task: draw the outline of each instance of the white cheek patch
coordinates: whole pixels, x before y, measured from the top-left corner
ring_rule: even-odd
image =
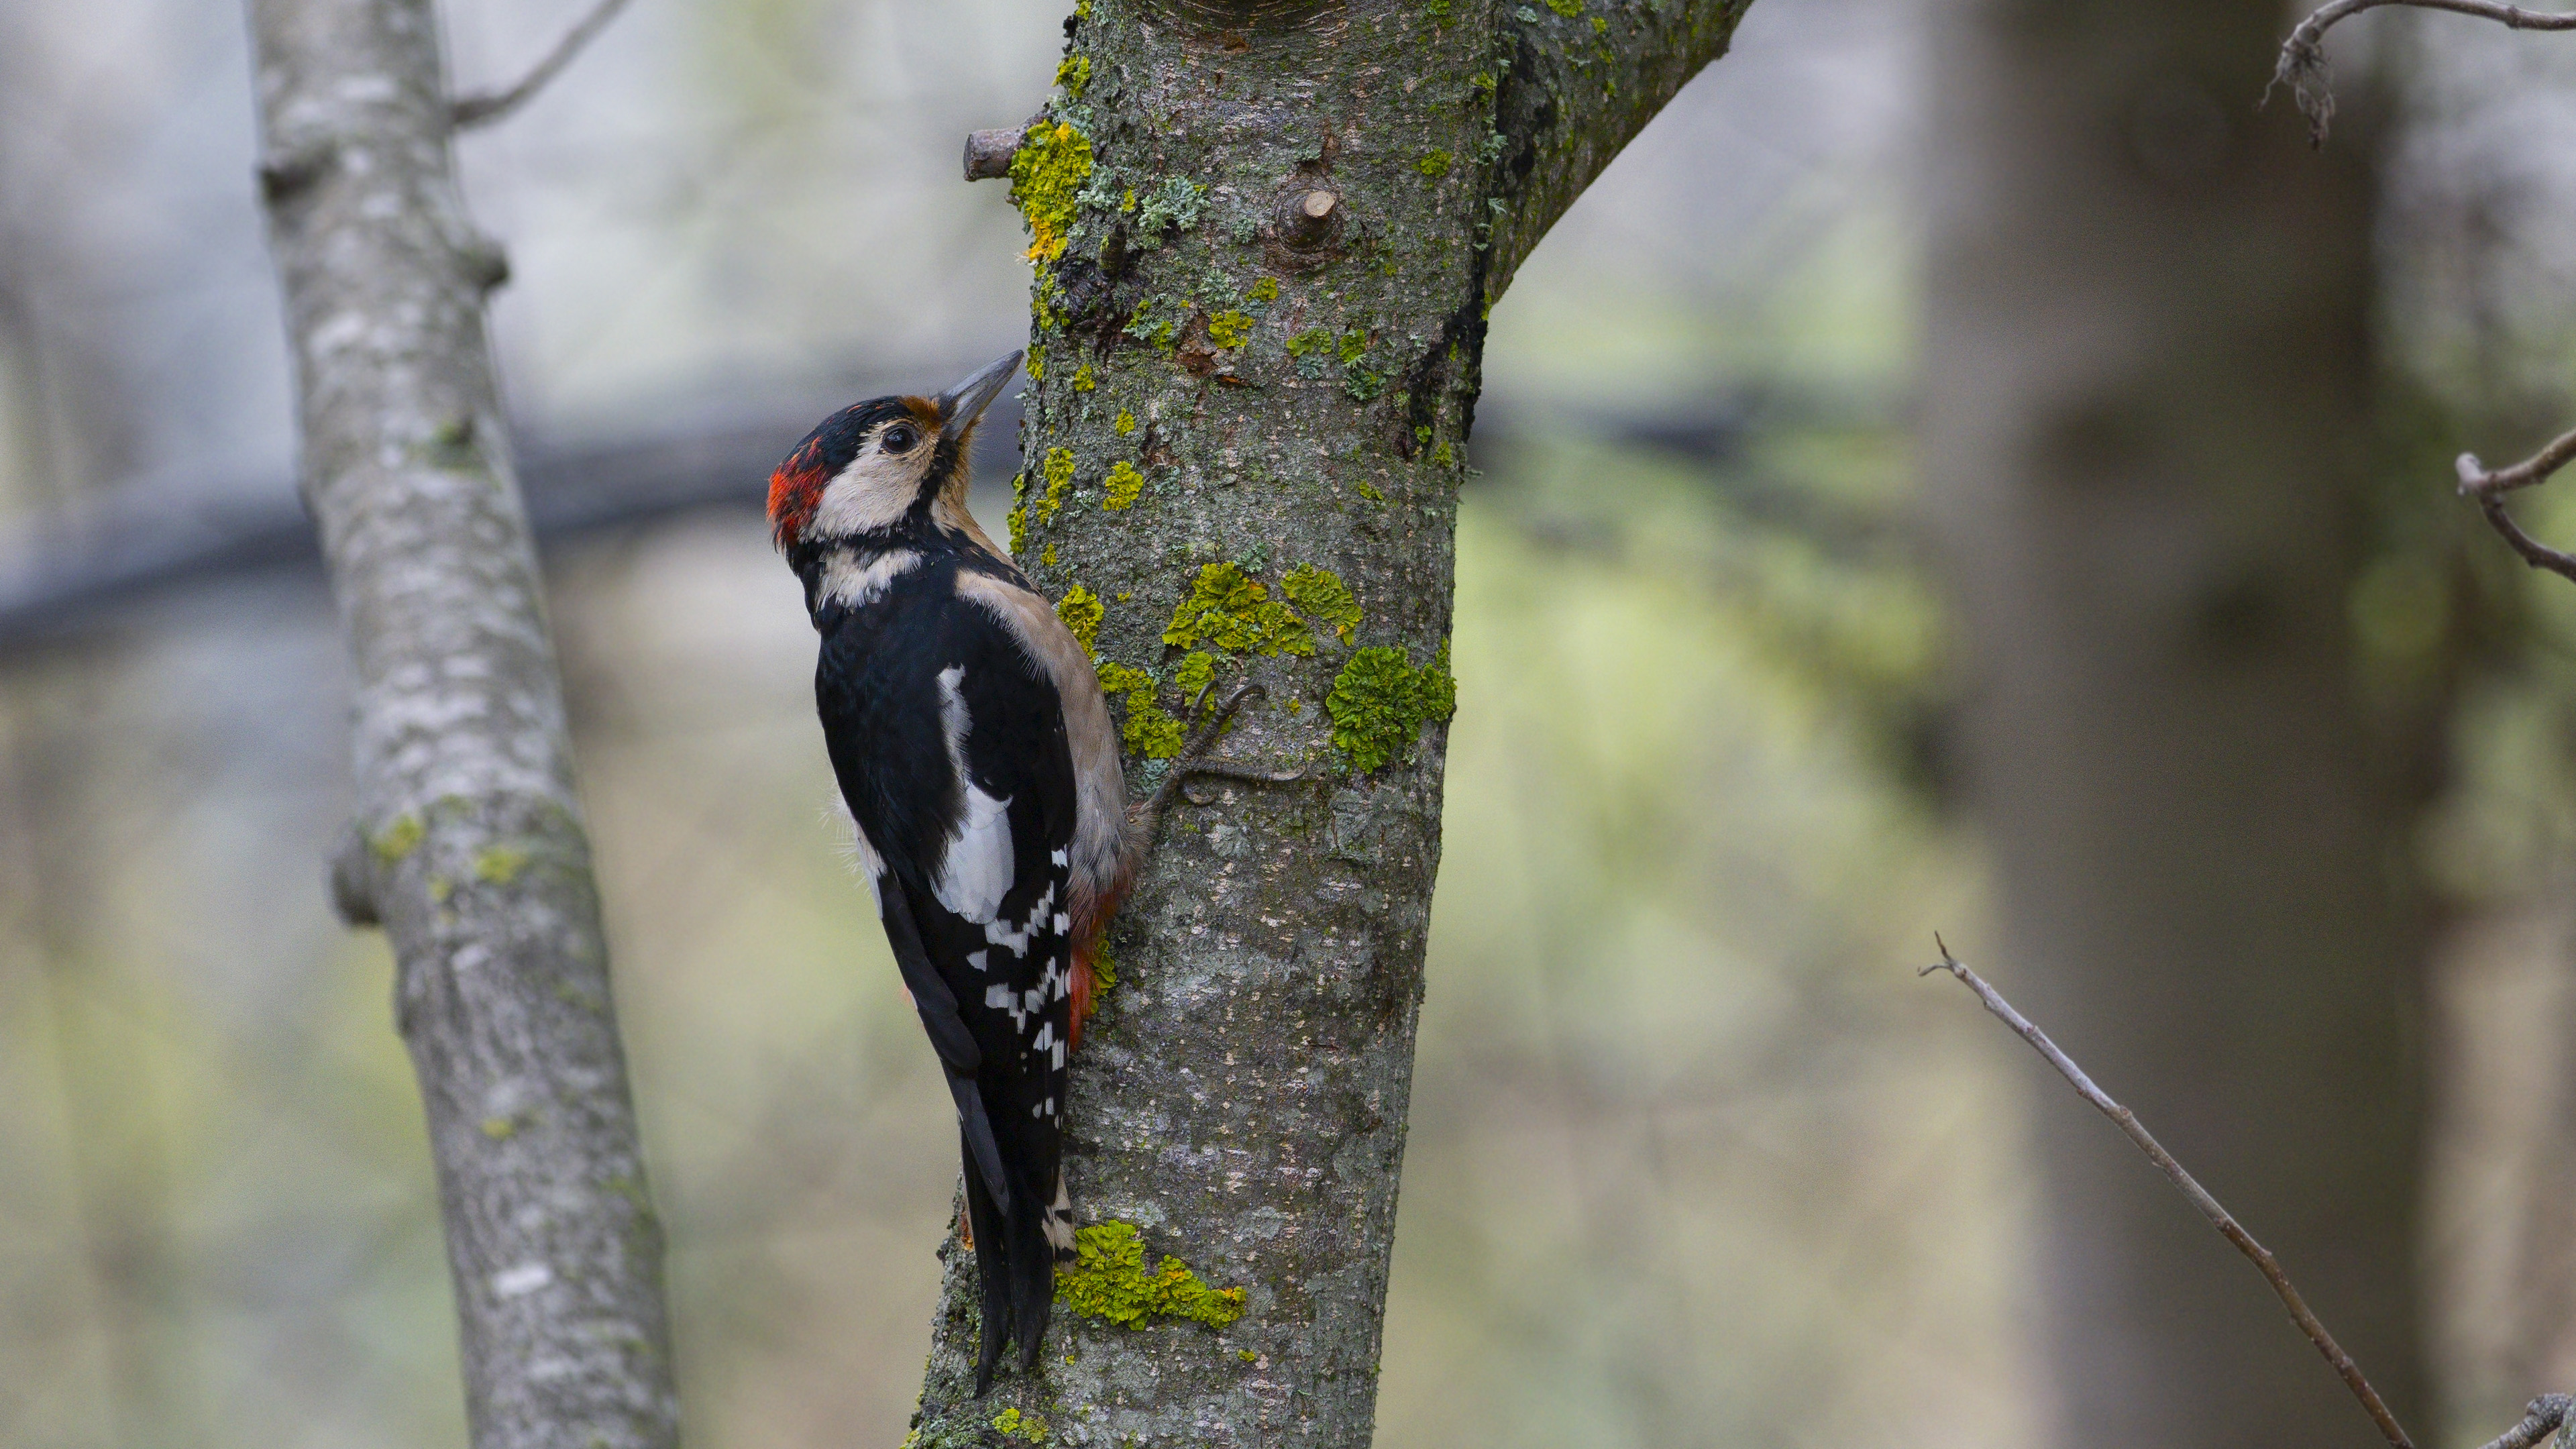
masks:
[[[849,537],[885,529],[900,520],[918,502],[923,474],[932,450],[917,447],[912,455],[884,455],[873,441],[852,462],[824,486],[807,534],[822,538]]]
[[[938,677],[947,754],[960,792],[959,812],[933,883],[933,894],[941,905],[965,921],[991,925],[1014,877],[1013,842],[1007,813],[1008,799],[994,799],[970,779],[964,748],[971,726],[960,688],[965,672],[961,664],[944,669]]]

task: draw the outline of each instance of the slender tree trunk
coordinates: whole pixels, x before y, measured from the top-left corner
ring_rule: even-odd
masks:
[[[1541,5],[1092,0],[1077,10],[1059,93],[1018,154],[1013,182],[1039,261],[1015,551],[1095,644],[1129,739],[1131,781],[1152,787],[1205,681],[1266,686],[1221,749],[1233,758],[1306,773],[1300,782],[1213,788],[1166,819],[1159,852],[1110,936],[1120,978],[1077,1059],[1069,1116],[1072,1191],[1086,1232],[1040,1371],[971,1401],[972,1262],[953,1242],[915,1443],[973,1445],[1044,1422],[1055,1443],[1352,1446],[1368,1443],[1440,813],[1454,517],[1489,310],[1535,242],[1599,170],[1730,38],[1742,0],[1553,0]],[[1168,1255],[1205,1285],[1122,1327]]]
[[[2421,1421],[2415,1256],[2420,1052],[2411,1030],[2422,942],[2403,900],[2403,815],[2374,774],[2350,672],[2347,624],[2370,439],[2372,155],[2361,129],[2312,154],[2288,108],[2255,111],[2285,16],[2274,0],[1947,0],[1937,34],[1925,413],[1929,503],[1964,615],[1975,675],[1966,736],[1975,799],[1997,854],[2006,937],[1993,958],[2037,1017],[2268,1245],[2402,1416]],[[2047,1092],[2035,1103],[2043,1191],[2039,1345],[2056,1388],[2054,1443],[2097,1449],[2250,1446],[2365,1439],[2370,1431],[2256,1278],[2092,1115]]]
[[[483,325],[483,294],[503,276],[500,253],[465,222],[449,170],[450,121],[430,0],[252,0],[266,159],[261,174],[301,391],[303,493],[318,527],[352,655],[358,839],[339,861],[334,884],[353,919],[381,918],[397,959],[396,1013],[423,1088],[459,1311],[469,1420],[479,1449],[666,1446],[678,1441],[659,1255],[610,995],[607,961],[538,574],[507,450]]]

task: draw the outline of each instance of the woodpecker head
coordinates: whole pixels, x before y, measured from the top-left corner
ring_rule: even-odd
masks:
[[[829,417],[803,440],[772,475],[767,509],[779,548],[852,539],[890,528],[917,509],[954,514],[939,521],[972,529],[964,504],[972,433],[983,411],[1015,373],[1022,354],[1016,350],[938,396],[891,396],[862,401]]]

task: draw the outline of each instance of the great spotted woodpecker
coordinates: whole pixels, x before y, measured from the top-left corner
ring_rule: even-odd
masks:
[[[1015,1337],[1024,1370],[1034,1365],[1052,1305],[1054,1264],[1073,1255],[1074,1230],[1060,1152],[1068,1057],[1089,1002],[1090,952],[1133,877],[1150,820],[1130,820],[1113,725],[1089,655],[975,522],[966,505],[969,445],[979,416],[1017,369],[1017,351],[937,397],[893,396],[858,403],[823,421],[772,475],[768,508],[775,539],[799,578],[821,643],[815,690],[828,751],[894,957],[943,1069],[959,1118],[968,1216],[982,1290],[976,1394],[986,1392],[1006,1341]]]

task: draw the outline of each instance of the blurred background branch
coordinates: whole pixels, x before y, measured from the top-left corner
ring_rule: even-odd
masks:
[[[257,0],[251,9],[263,156],[259,176],[299,392],[299,474],[345,631],[351,673],[354,821],[329,870],[349,922],[380,925],[395,954],[395,1021],[419,1078],[448,1249],[470,1441],[480,1448],[672,1449],[680,1415],[662,1278],[662,1251],[609,983],[607,951],[535,553],[506,447],[482,304],[507,273],[498,246],[465,222],[451,169],[451,117],[438,16],[430,0]],[[494,110],[518,103],[571,55],[569,44]]]

